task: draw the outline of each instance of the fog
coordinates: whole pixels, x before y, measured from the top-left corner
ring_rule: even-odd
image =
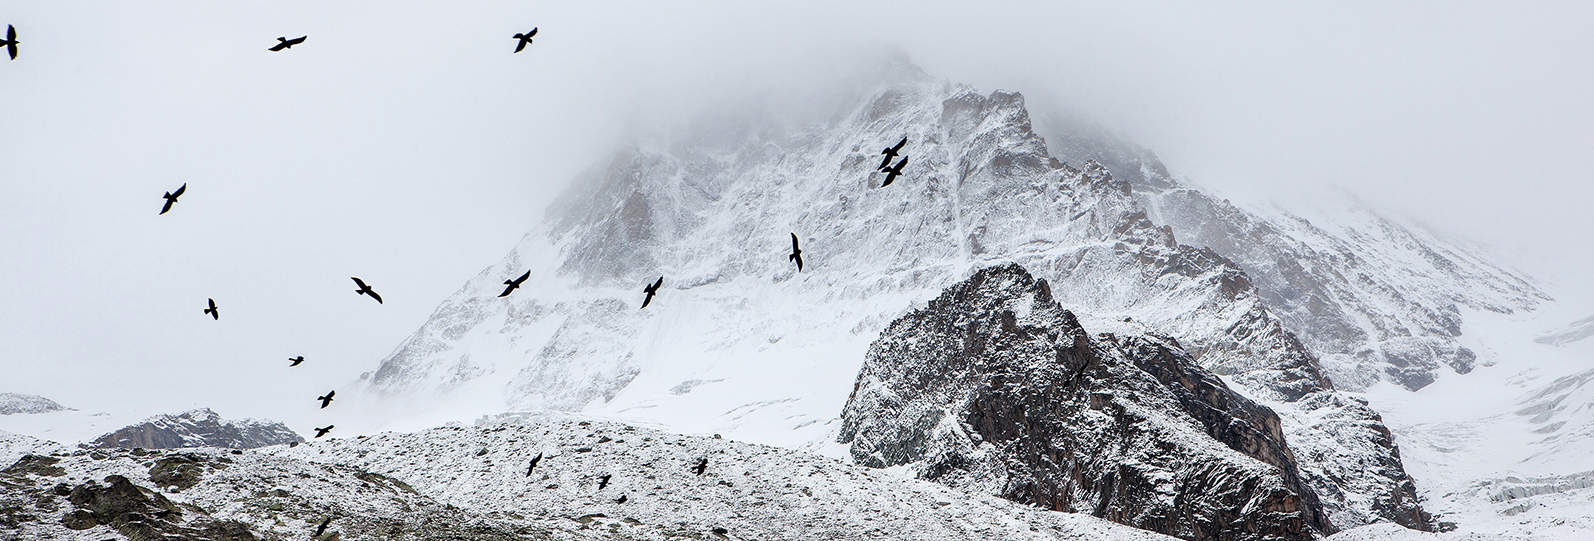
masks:
[[[663,130],[719,108],[745,103],[802,110],[891,55],[905,55],[935,76],[989,90],[1020,90],[1034,110],[1081,113],[1159,154],[1175,173],[1243,201],[1309,201],[1325,191],[1345,191],[1386,212],[1408,216],[1450,236],[1487,246],[1500,260],[1546,282],[1549,292],[1593,315],[1594,193],[1585,159],[1594,143],[1594,8],[1584,4],[1341,3],[1328,5],[838,2],[653,4],[521,2],[28,2],[0,0],[0,23],[18,27],[22,55],[0,67],[0,389],[41,395],[83,410],[151,414],[209,405],[228,417],[267,416],[306,431],[313,397],[369,371],[467,279],[502,257],[567,183],[641,130]],[[188,191],[171,213],[158,217],[162,194],[187,182]],[[385,305],[353,294],[355,275],[383,294]],[[535,43],[517,55],[510,35],[539,27]],[[267,52],[277,36],[309,38],[289,51]],[[200,313],[208,297],[222,306],[219,322]],[[299,355],[310,361],[289,371],[286,358]]]

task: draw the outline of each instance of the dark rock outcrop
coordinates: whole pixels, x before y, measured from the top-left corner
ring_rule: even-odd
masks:
[[[1173,339],[1160,336],[1090,338],[1074,316],[1054,302],[1049,286],[1014,263],[980,270],[922,308],[894,321],[872,346],[843,416],[842,438],[858,463],[878,467],[913,464],[922,478],[1061,511],[1086,512],[1125,524],[1193,540],[1307,539],[1333,531],[1314,492],[1303,482],[1275,413],[1232,391],[1193,361]]]
[[[159,415],[99,437],[88,445],[97,448],[135,448],[156,449],[198,447],[216,447],[238,449],[247,449],[279,444],[303,442],[303,438],[281,423],[247,419],[239,421],[226,420],[207,408],[171,415]]]
[[[89,481],[70,490],[66,498],[76,509],[64,515],[61,524],[72,530],[85,530],[100,525],[109,526],[133,540],[177,539],[200,541],[252,541],[256,539],[247,526],[235,521],[217,521],[202,517],[184,524],[182,509],[159,493],[135,485],[119,474],[105,477],[105,485]]]

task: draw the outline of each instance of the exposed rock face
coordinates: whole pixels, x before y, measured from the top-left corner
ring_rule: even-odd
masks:
[[[304,441],[304,439],[281,423],[248,419],[238,421],[226,420],[207,408],[176,414],[159,415],[99,437],[88,445],[99,448],[136,448],[155,449],[197,447],[215,447],[245,449]]]
[[[920,477],[1061,511],[1086,512],[1125,524],[1193,540],[1306,539],[1333,532],[1313,491],[1302,480],[1275,413],[1229,390],[1222,381],[1199,367],[1171,338],[1088,336],[1075,317],[1054,301],[1049,286],[1015,264],[983,268],[927,305],[893,322],[872,347],[844,413],[841,441],[850,444],[856,462],[877,467],[914,464]]]
[[[45,413],[57,411],[64,411],[70,409],[42,396],[11,393],[0,393],[0,415]]]
[[[203,518],[184,524],[182,509],[159,493],[133,484],[123,475],[110,475],[105,478],[106,486],[91,481],[70,489],[66,499],[77,509],[63,516],[62,524],[72,530],[85,530],[99,526],[109,526],[132,539],[179,539],[195,541],[254,541],[256,538],[246,525],[236,521],[217,521]]]

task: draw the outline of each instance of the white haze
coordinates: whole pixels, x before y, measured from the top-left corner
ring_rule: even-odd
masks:
[[[824,107],[820,97],[899,50],[938,78],[1025,93],[1033,110],[1083,113],[1157,152],[1175,172],[1239,199],[1305,201],[1339,188],[1389,212],[1410,216],[1450,235],[1488,245],[1504,261],[1548,282],[1551,293],[1593,315],[1594,190],[1585,160],[1594,141],[1594,9],[1585,4],[1346,3],[1325,5],[822,2],[763,3],[471,2],[0,2],[0,23],[17,25],[23,55],[0,70],[0,391],[40,394],[76,408],[138,416],[209,405],[225,415],[278,418],[304,433],[314,421],[313,397],[369,371],[468,278],[503,256],[575,174],[597,163],[636,130],[663,130],[714,109],[761,104],[801,114]],[[158,216],[162,193],[187,182],[189,190],[170,215]],[[361,276],[383,294],[385,306],[355,295],[349,276]],[[281,53],[266,52],[277,36],[303,36],[307,43]],[[512,54],[514,32],[541,29],[526,53]],[[208,296],[222,307],[220,322],[200,314]],[[290,371],[286,359],[298,354],[310,361]]]

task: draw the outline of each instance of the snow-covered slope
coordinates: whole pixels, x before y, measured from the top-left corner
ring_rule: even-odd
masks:
[[[1046,143],[1032,131],[1022,96],[1008,92],[985,93],[932,79],[900,63],[883,83],[853,97],[829,117],[790,124],[761,112],[638,143],[578,182],[506,258],[467,283],[367,378],[368,390],[387,396],[381,413],[422,425],[438,410],[460,418],[512,409],[580,410],[656,423],[687,433],[719,432],[762,443],[819,449],[835,436],[835,422],[869,344],[887,323],[977,268],[1014,260],[1048,281],[1058,302],[1104,332],[1119,324],[1174,337],[1205,366],[1281,412],[1291,445],[1309,454],[1303,471],[1343,527],[1384,519],[1423,527],[1412,484],[1401,468],[1396,448],[1374,411],[1335,393],[1316,360],[1270,312],[1242,269],[1214,251],[1178,244],[1175,231],[1150,219],[1128,184],[1095,163],[1067,165],[1047,154]],[[908,136],[905,177],[883,187],[878,150]],[[786,259],[791,232],[801,237],[807,266],[800,274]],[[501,282],[530,269],[533,276],[512,297],[500,298]],[[663,276],[664,290],[642,310],[641,286]]]
[[[176,414],[157,415],[101,436],[87,445],[94,447],[106,447],[158,449],[194,447],[214,447],[244,449],[303,441],[301,437],[280,422],[253,419],[233,420],[222,419],[218,414],[206,407]]]
[[[1536,338],[1536,342],[1553,345],[1564,345],[1583,340],[1594,335],[1594,316],[1573,322],[1562,329],[1548,333]]]
[[[64,411],[69,409],[47,398],[41,396],[12,393],[0,393],[0,415],[31,414]]]
[[[1337,202],[1324,199],[1309,219],[1276,206],[1243,207],[1216,196],[1186,180],[1173,178],[1152,152],[1114,139],[1084,123],[1048,116],[1047,142],[1061,160],[1098,160],[1117,177],[1130,181],[1137,199],[1155,222],[1172,226],[1182,242],[1211,249],[1236,263],[1251,278],[1264,304],[1320,359],[1325,371],[1340,389],[1363,390],[1376,381],[1391,381],[1414,391],[1434,381],[1442,365],[1450,372],[1465,374],[1475,367],[1477,354],[1460,343],[1465,310],[1504,314],[1533,309],[1551,298],[1525,277],[1496,265],[1474,248],[1439,237],[1419,225],[1382,216],[1350,198]]]

